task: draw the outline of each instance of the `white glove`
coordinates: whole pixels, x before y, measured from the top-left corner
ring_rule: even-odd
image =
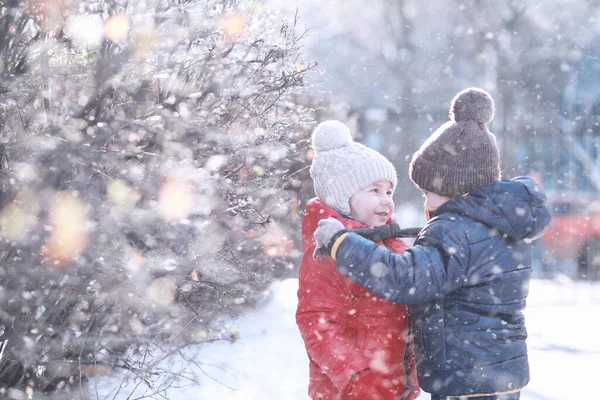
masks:
[[[314,233],[314,237],[316,244],[315,253],[314,251],[313,256],[314,260],[320,252],[323,260],[327,254],[328,256],[328,251],[332,237],[341,230],[345,229],[344,225],[338,220],[334,218],[330,217],[323,220],[318,221],[318,227]]]

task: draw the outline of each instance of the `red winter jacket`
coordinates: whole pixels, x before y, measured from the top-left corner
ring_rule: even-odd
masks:
[[[313,399],[335,400],[343,399],[342,394],[352,375],[369,367],[395,385],[398,399],[414,400],[419,394],[415,358],[412,342],[408,337],[410,331],[408,310],[405,305],[393,304],[375,296],[351,280],[336,271],[335,261],[330,258],[313,260],[315,246],[313,235],[319,220],[331,217],[338,219],[348,228],[366,227],[362,223],[344,217],[315,198],[307,204],[302,226],[303,254],[299,272],[298,308],[296,314],[296,320],[306,347],[310,362],[309,396]],[[400,254],[409,247],[400,239],[388,239],[385,244],[395,252]]]

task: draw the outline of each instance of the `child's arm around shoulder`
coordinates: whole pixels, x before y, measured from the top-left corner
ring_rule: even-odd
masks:
[[[426,302],[441,297],[463,285],[465,281],[469,259],[469,250],[468,241],[464,229],[457,229],[462,225],[454,224],[450,219],[438,218],[428,223],[417,239],[414,247],[399,255],[393,253],[387,249],[352,233],[345,233],[337,238],[336,242],[332,245],[332,256],[335,257],[337,270],[373,293],[392,302],[404,304],[412,304]]]

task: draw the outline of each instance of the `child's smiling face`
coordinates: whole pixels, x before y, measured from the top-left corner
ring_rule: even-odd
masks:
[[[350,199],[350,216],[355,219],[363,223],[372,227],[384,225],[393,214],[394,210],[393,191],[393,184],[389,181],[381,180],[373,183],[362,190],[354,194]]]

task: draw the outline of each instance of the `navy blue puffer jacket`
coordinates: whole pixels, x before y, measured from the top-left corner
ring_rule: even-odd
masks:
[[[508,181],[500,181],[475,189],[467,195],[455,197],[441,206],[419,235],[413,247],[399,256],[353,233],[347,234],[336,251],[337,269],[376,295],[397,303],[411,304],[411,318],[413,326],[420,384],[425,391],[438,395],[451,396],[500,393],[523,388],[529,380],[526,340],[527,335],[522,312],[525,306],[531,272],[531,242],[542,235],[552,219],[545,195],[530,178],[518,178]]]

